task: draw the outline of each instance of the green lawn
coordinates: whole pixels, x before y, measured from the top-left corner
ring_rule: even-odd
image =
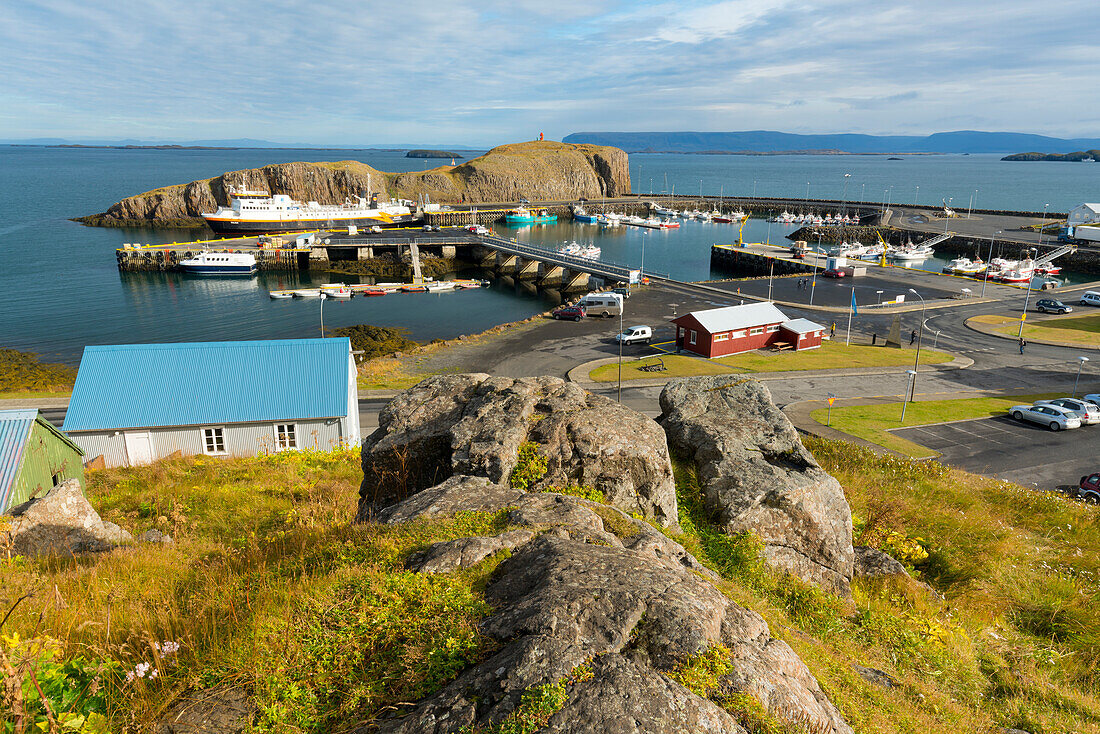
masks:
[[[1032,323],[1025,322],[1023,333],[1025,339],[1075,343],[1083,346],[1100,347],[1100,314],[1091,314],[1063,316]],[[995,331],[1015,337],[1019,332],[1019,318],[991,316],[976,316],[974,321],[995,326]]]
[[[906,409],[905,424],[901,423],[902,402],[862,406],[839,407],[832,410],[831,427],[853,436],[864,439],[883,447],[918,458],[933,457],[937,455],[933,450],[892,434],[889,429],[926,425],[1004,415],[1010,406],[1058,396],[1052,392],[1043,394],[951,400],[911,402]],[[827,408],[812,411],[811,418],[825,426],[827,419]]]
[[[814,370],[859,367],[904,366],[912,363],[914,355],[911,350],[890,349],[878,346],[854,345],[847,346],[838,342],[823,342],[821,349],[775,353],[753,352],[710,360],[683,355],[663,355],[667,370],[663,372],[641,371],[640,366],[656,362],[656,355],[622,363],[622,380],[662,377],[666,378],[729,373],[746,373]],[[589,373],[590,379],[597,382],[617,381],[618,375],[618,364],[600,366]],[[953,357],[949,354],[922,348],[920,364],[935,364],[950,361]]]

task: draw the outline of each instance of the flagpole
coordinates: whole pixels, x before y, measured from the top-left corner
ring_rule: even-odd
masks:
[[[850,344],[850,338],[852,319],[853,313],[855,309],[855,285],[852,288],[852,294],[850,306],[849,316],[846,339],[846,346]]]

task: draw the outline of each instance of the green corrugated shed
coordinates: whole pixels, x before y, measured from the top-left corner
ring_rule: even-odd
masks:
[[[35,410],[0,411],[0,512],[6,512],[9,508],[20,504],[33,497],[43,496],[50,488],[70,478],[77,478],[84,489],[83,451]]]

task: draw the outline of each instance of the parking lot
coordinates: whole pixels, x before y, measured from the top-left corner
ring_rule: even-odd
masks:
[[[892,431],[897,435],[942,453],[941,461],[966,470],[1008,480],[1027,486],[1051,489],[1077,484],[1080,477],[1100,469],[1100,425],[1082,427],[1074,430],[1054,432],[1037,424],[1015,421],[1007,416],[904,429]]]

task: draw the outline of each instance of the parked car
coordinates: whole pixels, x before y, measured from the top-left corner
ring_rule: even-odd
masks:
[[[1035,307],[1038,312],[1045,313],[1050,313],[1063,314],[1072,312],[1072,308],[1059,300],[1053,299],[1039,299],[1036,303]]]
[[[554,310],[551,315],[555,319],[571,319],[575,321],[579,321],[587,315],[583,308],[576,306],[565,306]]]
[[[530,201],[525,197],[522,197],[519,199],[519,203],[525,205],[529,205]]]
[[[1009,409],[1009,415],[1019,421],[1028,421],[1044,425],[1053,431],[1073,429],[1081,427],[1081,420],[1066,409],[1051,405],[1016,405]]]
[[[846,271],[842,269],[827,269],[822,272],[822,277],[835,278],[842,278],[847,275]]]
[[[1092,425],[1100,423],[1100,407],[1083,399],[1073,398],[1057,398],[1036,401],[1033,405],[1052,405],[1063,408],[1075,414],[1081,421],[1083,425]]]
[[[1087,291],[1083,293],[1079,302],[1082,305],[1100,306],[1100,292],[1094,291]]]
[[[632,326],[616,335],[616,341],[625,344],[641,343],[646,344],[650,343],[652,336],[652,328],[648,326]]]
[[[1092,394],[1088,394],[1084,395],[1081,399],[1087,402],[1091,403],[1100,407],[1100,393],[1096,393]]]
[[[1100,504],[1100,473],[1094,473],[1089,475],[1081,477],[1077,493],[1078,497],[1092,504]]]

